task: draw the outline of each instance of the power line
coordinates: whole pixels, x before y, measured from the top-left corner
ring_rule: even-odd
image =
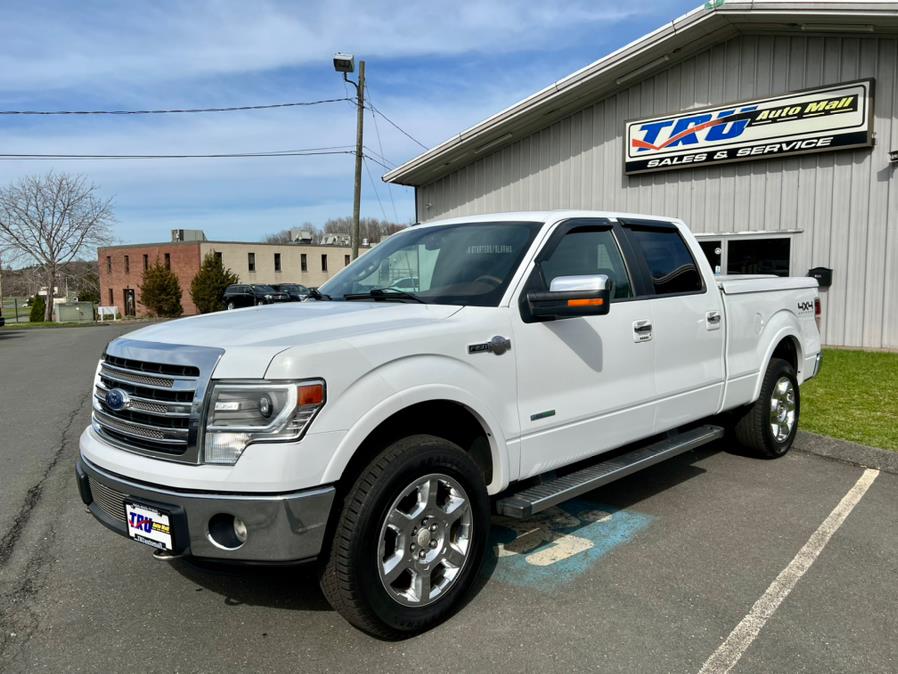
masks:
[[[404,135],[426,150],[430,148],[412,136],[393,121],[377,108],[369,103],[365,106],[370,108],[374,113],[378,114],[386,120],[390,124]]]
[[[378,192],[369,167],[368,164],[367,159],[363,154],[363,162],[370,181],[371,185],[376,197],[382,213],[385,222],[388,220],[387,216]]]
[[[384,145],[380,139],[380,128],[377,124],[377,117],[372,109],[371,114],[371,119],[374,123],[374,131],[377,136],[377,146],[380,150],[380,158],[387,162],[389,164],[390,163],[384,155]],[[387,194],[390,198],[390,205],[393,209],[393,214],[394,222],[399,222],[399,213],[396,209],[396,201],[393,197],[392,185],[387,185]],[[368,104],[371,105],[371,89],[365,84],[365,90],[368,94]],[[382,175],[380,179],[384,179]]]
[[[373,121],[379,148],[380,152],[380,157],[384,159],[382,142],[376,115],[371,110],[371,117]],[[387,190],[388,194],[394,214],[394,221],[398,222],[398,214],[393,196],[392,185],[387,185]],[[370,88],[366,85],[367,98],[370,106],[371,102]]]
[[[339,149],[315,148],[303,150],[290,150],[259,152],[200,154],[36,154],[8,154],[0,153],[0,160],[106,160],[141,159],[206,159],[278,157],[313,156],[348,154],[354,154],[353,149]]]
[[[370,153],[370,155],[379,159],[386,165],[388,169],[392,169],[394,167],[394,163],[381,154],[374,150],[368,146],[364,146],[363,149],[366,153]]]
[[[339,102],[352,99],[347,97],[299,102],[292,102],[246,106],[238,106],[214,108],[182,108],[143,110],[88,110],[76,111],[66,110],[48,111],[26,110],[6,110],[0,111],[0,115],[41,115],[45,116],[52,115],[143,115],[185,113],[229,112],[311,106],[322,104]]]
[[[375,157],[370,155],[363,155],[364,158],[372,161],[380,166],[386,170],[393,170],[384,163],[380,161]]]

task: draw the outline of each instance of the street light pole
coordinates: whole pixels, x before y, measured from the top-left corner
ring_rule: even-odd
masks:
[[[359,65],[358,84],[356,85],[357,93],[357,119],[354,186],[353,217],[351,243],[352,249],[351,253],[353,261],[358,257],[360,238],[360,209],[363,150],[364,98],[365,88],[365,60],[360,60]]]
[[[358,83],[348,78],[348,73],[355,72],[355,57],[351,54],[339,52],[334,55],[334,67],[337,72],[342,72],[344,81],[353,85],[356,90],[357,116],[353,210],[351,236],[352,259],[356,259],[359,253],[360,231],[360,210],[363,150],[364,99],[365,89],[365,61],[361,60],[358,64],[359,68]]]

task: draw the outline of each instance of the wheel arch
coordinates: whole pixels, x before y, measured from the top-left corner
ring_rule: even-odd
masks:
[[[777,321],[781,324],[773,331],[761,364],[755,384],[752,401],[758,399],[765,374],[772,358],[781,358],[792,365],[799,383],[803,381],[803,351],[799,327],[795,318],[791,313],[785,312],[793,320]],[[775,322],[771,320],[770,325]]]
[[[497,493],[507,486],[509,478],[508,454],[503,435],[499,431],[498,422],[463,391],[449,387],[440,387],[436,390],[423,386],[421,390],[404,391],[381,402],[360,419],[345,435],[326,468],[324,482],[340,483],[354,480],[364,466],[390,441],[412,434],[423,433],[445,438],[457,444],[467,451],[481,468],[489,494]]]

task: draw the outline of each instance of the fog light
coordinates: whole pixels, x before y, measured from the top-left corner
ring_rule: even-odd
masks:
[[[248,531],[246,524],[240,519],[232,515],[223,513],[220,513],[213,516],[208,523],[208,538],[215,545],[220,548],[228,550],[235,550],[241,547],[247,539]]]
[[[245,523],[239,518],[235,517],[233,523],[233,527],[235,535],[238,540],[241,544],[247,541],[247,528]]]

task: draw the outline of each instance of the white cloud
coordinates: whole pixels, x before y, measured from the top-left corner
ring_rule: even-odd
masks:
[[[81,84],[164,81],[220,74],[247,73],[319,63],[325,68],[333,51],[350,49],[368,57],[411,58],[427,55],[450,56],[475,52],[500,54],[553,45],[566,30],[590,22],[602,27],[647,10],[643,5],[591,0],[575,0],[562,4],[541,5],[530,0],[494,0],[488,3],[422,2],[401,5],[383,0],[361,3],[348,0],[332,0],[326,3],[222,2],[205,1],[108,4],[83,2],[55,7],[33,3],[7,3],[0,11],[0,90],[67,88]]]
[[[86,109],[250,104],[342,96],[344,88],[329,62],[332,52],[349,49],[368,59],[374,103],[425,144],[432,146],[562,76],[556,60],[574,34],[581,36],[571,49],[587,50],[594,59],[622,41],[613,28],[660,11],[658,5],[591,0],[572,0],[564,5],[523,0],[412,3],[329,1],[324,3],[202,0],[114,4],[90,0],[55,5],[39,3],[0,4],[0,108]],[[341,156],[219,160],[48,162],[0,162],[0,185],[22,175],[55,169],[84,173],[115,200],[118,216],[117,234],[124,242],[165,238],[168,228],[185,227],[205,228],[210,237],[243,239],[309,221],[316,223],[351,212],[352,156]],[[350,104],[340,104],[265,112],[139,117],[82,117],[2,118],[3,153],[198,154],[348,145],[354,141],[355,114]],[[371,163],[384,212],[392,218],[394,202],[401,222],[414,217],[413,190],[380,183],[382,169]],[[399,164],[422,150],[380,119],[383,155]],[[382,217],[381,204],[363,175],[363,216]],[[366,121],[366,146],[381,151],[370,117]],[[554,53],[555,61],[532,56],[541,51]]]

